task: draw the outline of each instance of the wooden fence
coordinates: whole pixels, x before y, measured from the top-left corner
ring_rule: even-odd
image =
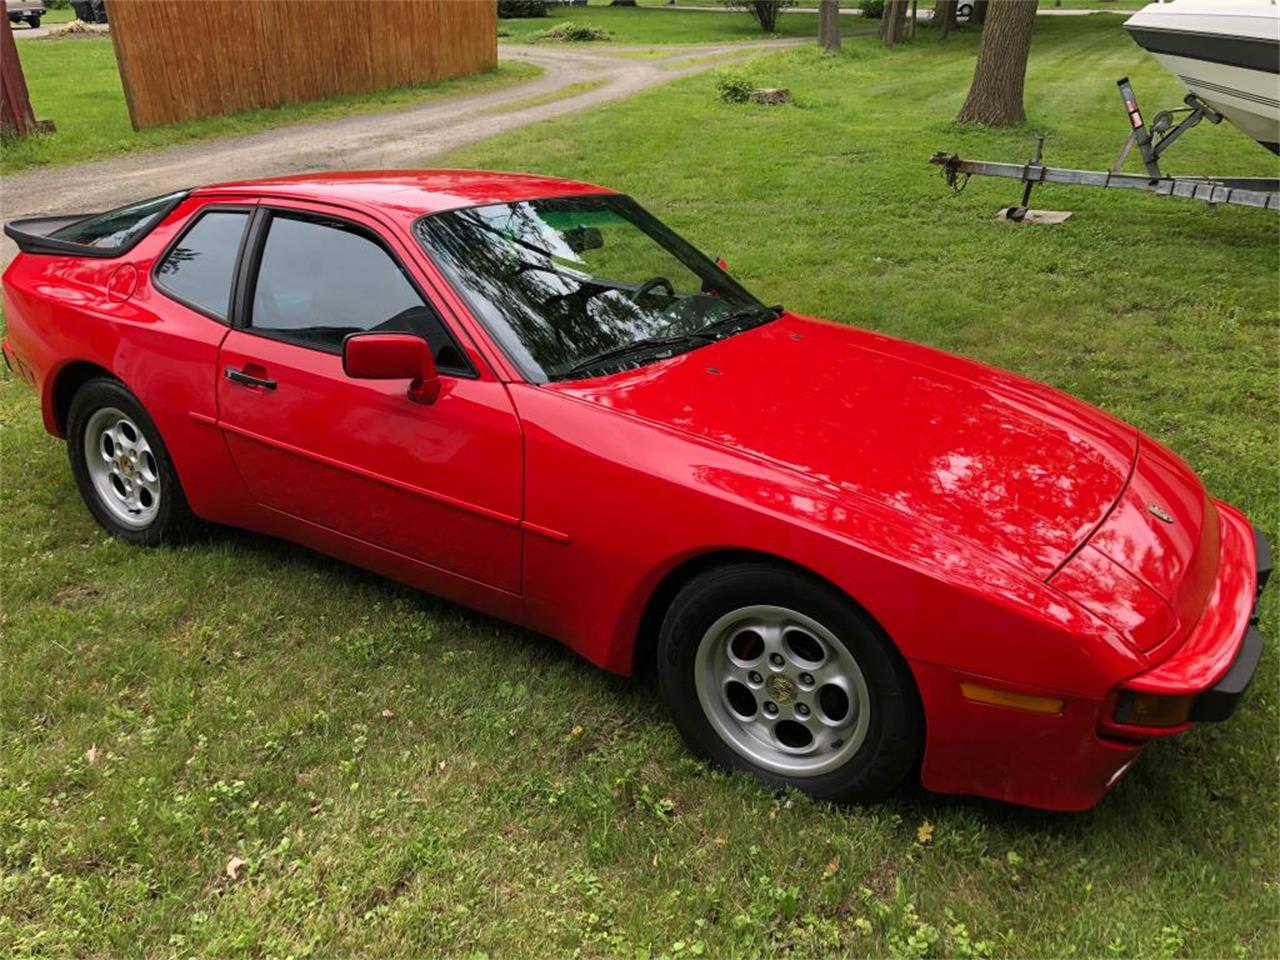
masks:
[[[113,39],[128,108],[135,129],[193,118],[427,82],[493,69],[497,62],[497,21],[495,0],[111,0],[108,8]]]

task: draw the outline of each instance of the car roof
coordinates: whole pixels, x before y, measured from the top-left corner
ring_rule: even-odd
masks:
[[[609,189],[583,182],[530,174],[473,170],[400,170],[396,171],[349,171],[317,173],[216,184],[193,191],[197,195],[274,197],[374,207],[409,219],[450,209],[560,196],[613,193]]]

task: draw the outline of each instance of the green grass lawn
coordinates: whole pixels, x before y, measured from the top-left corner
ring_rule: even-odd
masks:
[[[610,32],[609,42],[622,44],[671,43],[710,43],[766,39],[771,36],[792,37],[817,37],[817,16],[811,13],[785,13],[778,19],[777,34],[765,34],[749,14],[743,11],[664,10],[641,7],[592,7],[552,7],[546,17],[536,18],[506,19],[499,21],[500,37],[506,42],[526,42],[537,34],[565,21],[600,27]]]
[[[54,120],[57,133],[0,143],[0,173],[10,173],[40,165],[64,164],[228,136],[255,133],[281,125],[335,119],[356,114],[410,107],[446,97],[491,91],[536,76],[541,69],[523,62],[502,62],[493,72],[434,83],[243,112],[134,131],[129,120],[111,39],[106,37],[87,39],[31,39],[17,45],[37,118]]]
[[[1280,955],[1277,589],[1264,601],[1262,630],[1270,639],[1258,678],[1234,719],[1155,746],[1095,812],[1067,817],[908,790],[882,806],[842,811],[710,772],[688,756],[657,705],[653,683],[606,677],[554,644],[289,545],[220,529],[185,549],[139,550],[104,537],[77,499],[61,444],[43,434],[35,397],[10,378],[0,385],[0,955],[81,956],[778,956],[1274,957]],[[1104,166],[1127,131],[1113,80],[1129,73],[1148,111],[1179,102],[1180,87],[1106,18],[1046,18],[1037,23],[1025,128],[1000,132],[951,126],[972,70],[976,35],[884,51],[870,41],[849,42],[839,58],[803,48],[752,60],[753,78],[793,89],[796,108],[720,105],[707,75],[463,150],[444,162],[578,176],[628,191],[708,251],[720,254],[765,301],[941,346],[1051,382],[1127,418],[1186,456],[1214,492],[1242,506],[1274,540],[1280,528],[1277,368],[1277,224],[1273,214],[1085,190],[1045,189],[1036,205],[1077,211],[1066,225],[1041,229],[993,223],[994,209],[1017,199],[1016,183],[975,181],[955,198],[925,159],[937,148],[993,159],[1024,160],[1041,131],[1052,163]],[[1277,174],[1277,162],[1230,127],[1200,127],[1170,154],[1174,171]]]

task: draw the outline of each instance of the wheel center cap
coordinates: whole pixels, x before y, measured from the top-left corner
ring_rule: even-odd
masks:
[[[785,704],[790,702],[795,698],[797,691],[795,683],[784,675],[773,675],[767,681],[765,685],[770,697],[779,704]]]

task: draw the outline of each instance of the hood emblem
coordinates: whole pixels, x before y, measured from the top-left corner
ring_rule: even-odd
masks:
[[[1150,513],[1160,520],[1168,524],[1172,524],[1174,520],[1173,516],[1157,504],[1150,503],[1147,508]]]

